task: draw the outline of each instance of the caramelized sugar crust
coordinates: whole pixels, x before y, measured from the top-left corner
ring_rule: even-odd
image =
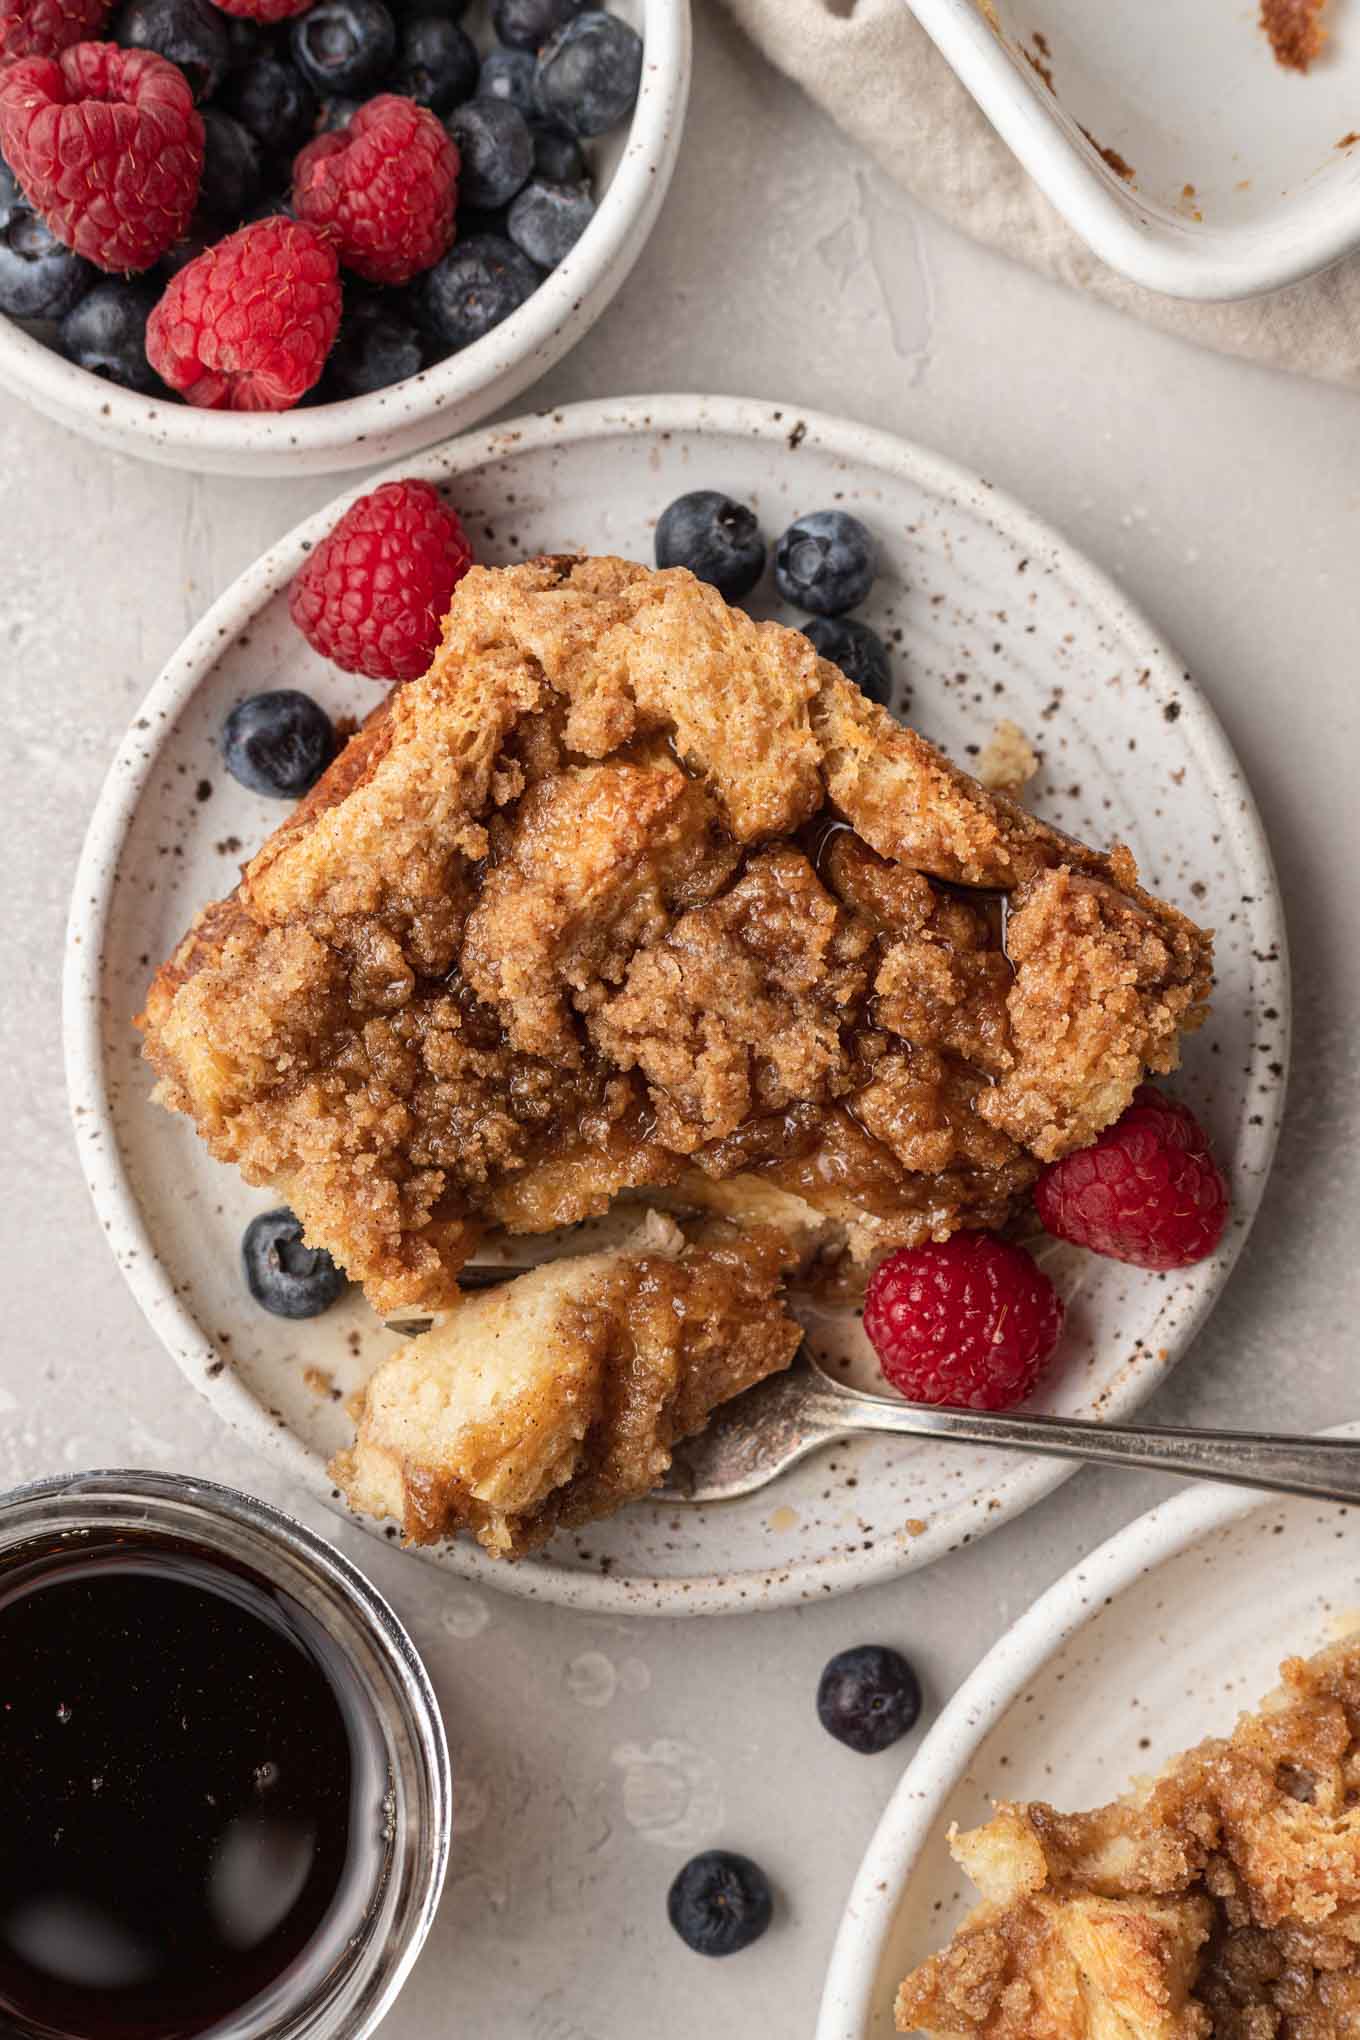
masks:
[[[905,1979],[897,2000],[897,2028],[954,2040],[1349,2040],[1360,2033],[1360,1641],[1353,1639],[1283,1667],[1281,1687],[1226,1740],[1211,1740],[1169,1764],[1151,1785],[1094,1812],[1066,1816],[1043,1804],[1001,1806],[990,1825],[950,1839],[953,1852],[985,1897],[948,1948]]]
[[[357,1442],[333,1463],[332,1474],[355,1508],[401,1520],[408,1540],[425,1543],[467,1528],[496,1556],[517,1557],[538,1547],[558,1529],[596,1519],[650,1493],[665,1475],[674,1444],[701,1429],[717,1405],[790,1362],[803,1334],[776,1296],[791,1253],[783,1234],[760,1228],[744,1233],[712,1220],[688,1241],[673,1221],[652,1213],[634,1240],[618,1250],[548,1263],[493,1291],[463,1298],[431,1329],[382,1364],[359,1400]]]
[[[151,985],[141,1024],[161,1103],[190,1116],[214,1154],[280,1193],[382,1311],[453,1305],[459,1268],[489,1225],[534,1232],[600,1212],[623,1190],[833,1239],[863,1259],[880,1248],[1004,1221],[1042,1163],[1088,1141],[1123,1109],[1142,1074],[1175,1066],[1180,1032],[1200,1024],[1210,980],[1210,938],[1139,888],[1130,856],[1090,852],[974,782],[863,696],[797,632],[753,621],[682,570],[655,573],[617,559],[544,559],[463,579],[430,672],[387,696],[320,783],[246,867],[235,894],[205,911]]]

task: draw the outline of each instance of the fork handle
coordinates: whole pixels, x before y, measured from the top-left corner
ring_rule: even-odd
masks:
[[[818,1420],[843,1435],[861,1431],[944,1438],[967,1443],[1180,1475],[1244,1487],[1345,1503],[1360,1503],[1360,1441],[1345,1438],[1122,1425],[1046,1416],[1008,1415],[929,1407],[876,1397],[843,1395],[831,1389],[818,1396]]]

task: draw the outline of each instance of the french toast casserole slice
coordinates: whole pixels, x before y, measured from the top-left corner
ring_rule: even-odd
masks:
[[[897,1998],[897,2028],[946,2040],[1353,2040],[1360,2031],[1360,1640],[1353,1638],[1283,1666],[1281,1686],[1225,1739],[1210,1740],[1170,1762],[1154,1780],[1109,1806],[1070,1816],[1043,1804],[1002,1804],[989,1825],[951,1838],[953,1854],[983,1894],[983,1902],[945,1948],[906,1978]]]
[[[603,1212],[621,1193],[705,1220],[705,1237],[678,1251],[683,1266],[758,1231],[786,1242],[785,1263],[833,1253],[860,1267],[887,1248],[1006,1222],[1044,1163],[1088,1142],[1123,1111],[1142,1076],[1175,1067],[1180,1036],[1203,1020],[1212,971],[1209,935],[1140,888],[1131,856],[1088,850],[972,780],[861,693],[797,631],[753,620],[682,570],[654,572],[616,558],[550,558],[466,574],[429,672],[388,694],[313,790],[246,866],[235,893],[205,910],[152,982],[140,1021],[160,1103],[189,1116],[214,1154],[280,1195],[381,1312],[462,1312],[457,1272],[490,1230],[538,1234]],[[766,1276],[761,1371],[787,1363],[794,1337],[775,1279]],[[433,1537],[447,1524],[405,1496],[409,1533]]]

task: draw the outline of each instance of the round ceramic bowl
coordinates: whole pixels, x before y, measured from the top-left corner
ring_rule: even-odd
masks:
[[[678,153],[689,87],[691,48],[690,0],[610,0],[611,10],[632,23],[645,40],[642,80],[631,123],[592,145],[598,209],[582,239],[521,308],[477,342],[403,382],[364,397],[272,414],[197,410],[169,399],[135,395],[71,363],[33,332],[0,315],[0,383],[56,422],[123,453],[188,470],[252,476],[334,472],[403,456],[472,426],[534,384],[596,322],[635,265],[661,209]]]

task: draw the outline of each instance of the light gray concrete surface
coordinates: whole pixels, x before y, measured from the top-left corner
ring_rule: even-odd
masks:
[[[597,1620],[470,1590],[326,1517],[217,1426],[149,1334],[99,1239],[68,1136],[59,1043],[58,978],[67,892],[85,820],[113,746],[162,661],[211,598],[278,533],[333,492],[331,483],[201,480],[106,455],[0,397],[0,624],[7,708],[0,743],[7,857],[0,1113],[10,1156],[0,1247],[9,1329],[0,1354],[0,1487],[58,1469],[124,1463],[187,1469],[263,1492],[334,1535],[390,1596],[426,1651],[445,1708],[458,1776],[458,1836],[446,1901],[430,1948],[385,2031],[392,2040],[601,2040],[811,2032],[828,1950],[852,1873],[909,1749],[865,1761],[827,1740],[812,1713],[816,1675],[830,1652],[859,1640],[893,1640],[918,1660],[934,1712],[1007,1623],[1070,1564],[1159,1496],[1159,1482],[1088,1472],[989,1541],[903,1583],[797,1612],[692,1625]],[[1256,1235],[1214,1318],[1151,1412],[1160,1418],[1309,1427],[1360,1415],[1356,1376],[1357,1051],[1360,970],[1355,869],[1360,525],[1360,405],[1354,395],[1277,377],[1150,334],[975,250],[922,217],[746,49],[709,0],[700,0],[694,98],[681,167],[654,241],[613,309],[538,393],[554,401],[657,389],[740,392],[867,418],[973,465],[1057,524],[1123,583],[1181,649],[1242,754],[1273,839],[1291,925],[1299,1019],[1287,1130]],[[743,1848],[765,1862],[782,1893],[778,1925],[758,1948],[729,1963],[703,1963],[669,1934],[663,1894],[693,1838]]]

